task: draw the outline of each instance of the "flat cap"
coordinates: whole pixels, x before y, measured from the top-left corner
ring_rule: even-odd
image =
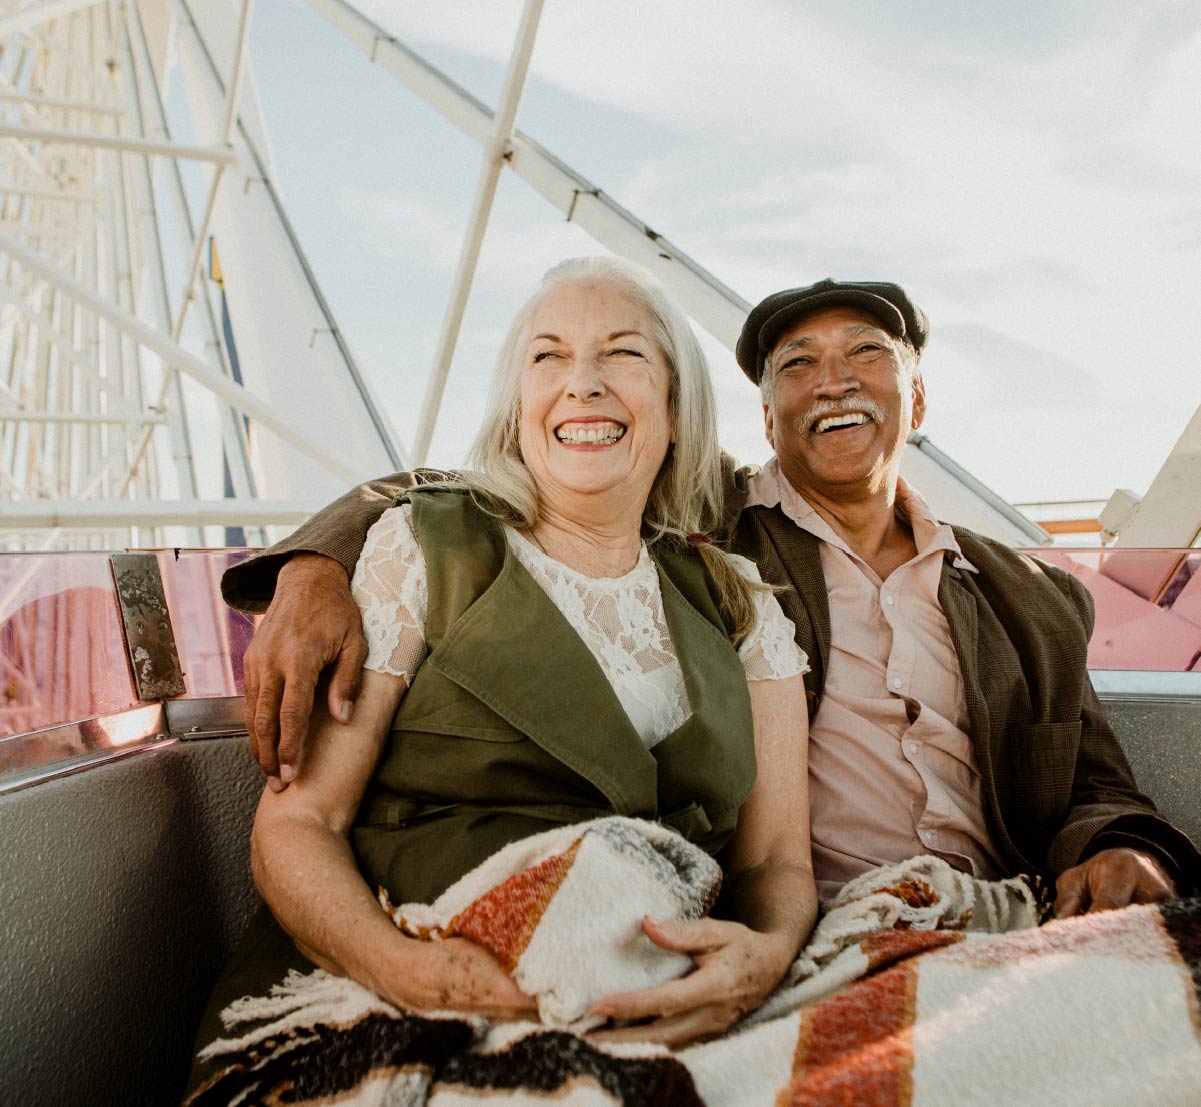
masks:
[[[753,383],[758,384],[766,356],[783,331],[806,314],[831,307],[846,306],[862,309],[876,318],[888,332],[909,342],[919,354],[928,340],[929,323],[925,313],[917,307],[898,284],[887,282],[843,282],[825,279],[811,285],[777,292],[766,297],[749,313],[736,346],[737,363]]]

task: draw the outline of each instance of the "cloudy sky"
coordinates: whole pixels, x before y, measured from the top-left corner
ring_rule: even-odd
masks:
[[[930,408],[925,429],[943,450],[1011,501],[1105,498],[1119,485],[1143,492],[1201,399],[1201,8],[1192,0],[974,0],[825,0],[655,0],[548,0],[517,125],[749,299],[824,277],[900,280],[932,318],[932,339],[923,363]],[[308,8],[291,0],[258,0],[251,55],[284,197],[333,309],[405,444],[411,443],[479,167],[479,150]],[[430,461],[460,462],[481,414],[494,351],[513,311],[550,263],[598,248],[520,181],[505,174]],[[487,103],[496,102],[521,8],[519,0],[358,1],[360,8]],[[756,394],[723,348],[709,341],[726,446],[748,462],[766,455]]]

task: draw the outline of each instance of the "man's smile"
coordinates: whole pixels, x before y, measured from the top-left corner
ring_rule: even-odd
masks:
[[[870,415],[861,411],[852,411],[824,416],[818,420],[812,426],[813,432],[819,434],[833,433],[869,423],[873,421]]]

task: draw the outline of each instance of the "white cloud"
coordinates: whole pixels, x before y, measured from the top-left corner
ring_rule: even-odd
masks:
[[[932,315],[934,336],[926,362],[933,404],[929,431],[942,447],[1003,492],[1057,497],[1056,483],[1075,482],[1069,494],[1106,496],[1113,483],[1145,484],[1200,398],[1193,351],[1201,308],[1201,16],[1193,2],[982,5],[891,5],[660,0],[653,4],[548,0],[526,99],[548,118],[565,93],[628,117],[630,138],[598,158],[613,175],[596,181],[748,298],[826,275],[900,278]],[[517,189],[494,218],[467,324],[490,337],[540,271],[559,257],[595,248]],[[454,268],[466,215],[441,197],[362,186],[341,196],[372,249],[410,255],[445,272]],[[519,0],[406,5],[367,0],[361,6],[400,37],[504,67],[520,13]],[[758,416],[752,392],[738,388],[728,355],[718,359],[723,412],[740,451],[757,450]],[[579,150],[609,141],[584,129],[576,126]],[[1017,439],[1023,449],[1006,453],[997,444]]]

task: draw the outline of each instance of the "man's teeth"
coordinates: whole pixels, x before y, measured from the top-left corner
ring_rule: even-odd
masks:
[[[616,424],[602,424],[598,425],[576,425],[560,427],[556,432],[557,438],[564,443],[573,444],[610,444],[614,443],[624,436],[626,427]]]
[[[859,412],[853,412],[827,417],[819,421],[816,427],[817,433],[823,433],[829,430],[848,426],[865,424],[870,420],[866,414]]]

